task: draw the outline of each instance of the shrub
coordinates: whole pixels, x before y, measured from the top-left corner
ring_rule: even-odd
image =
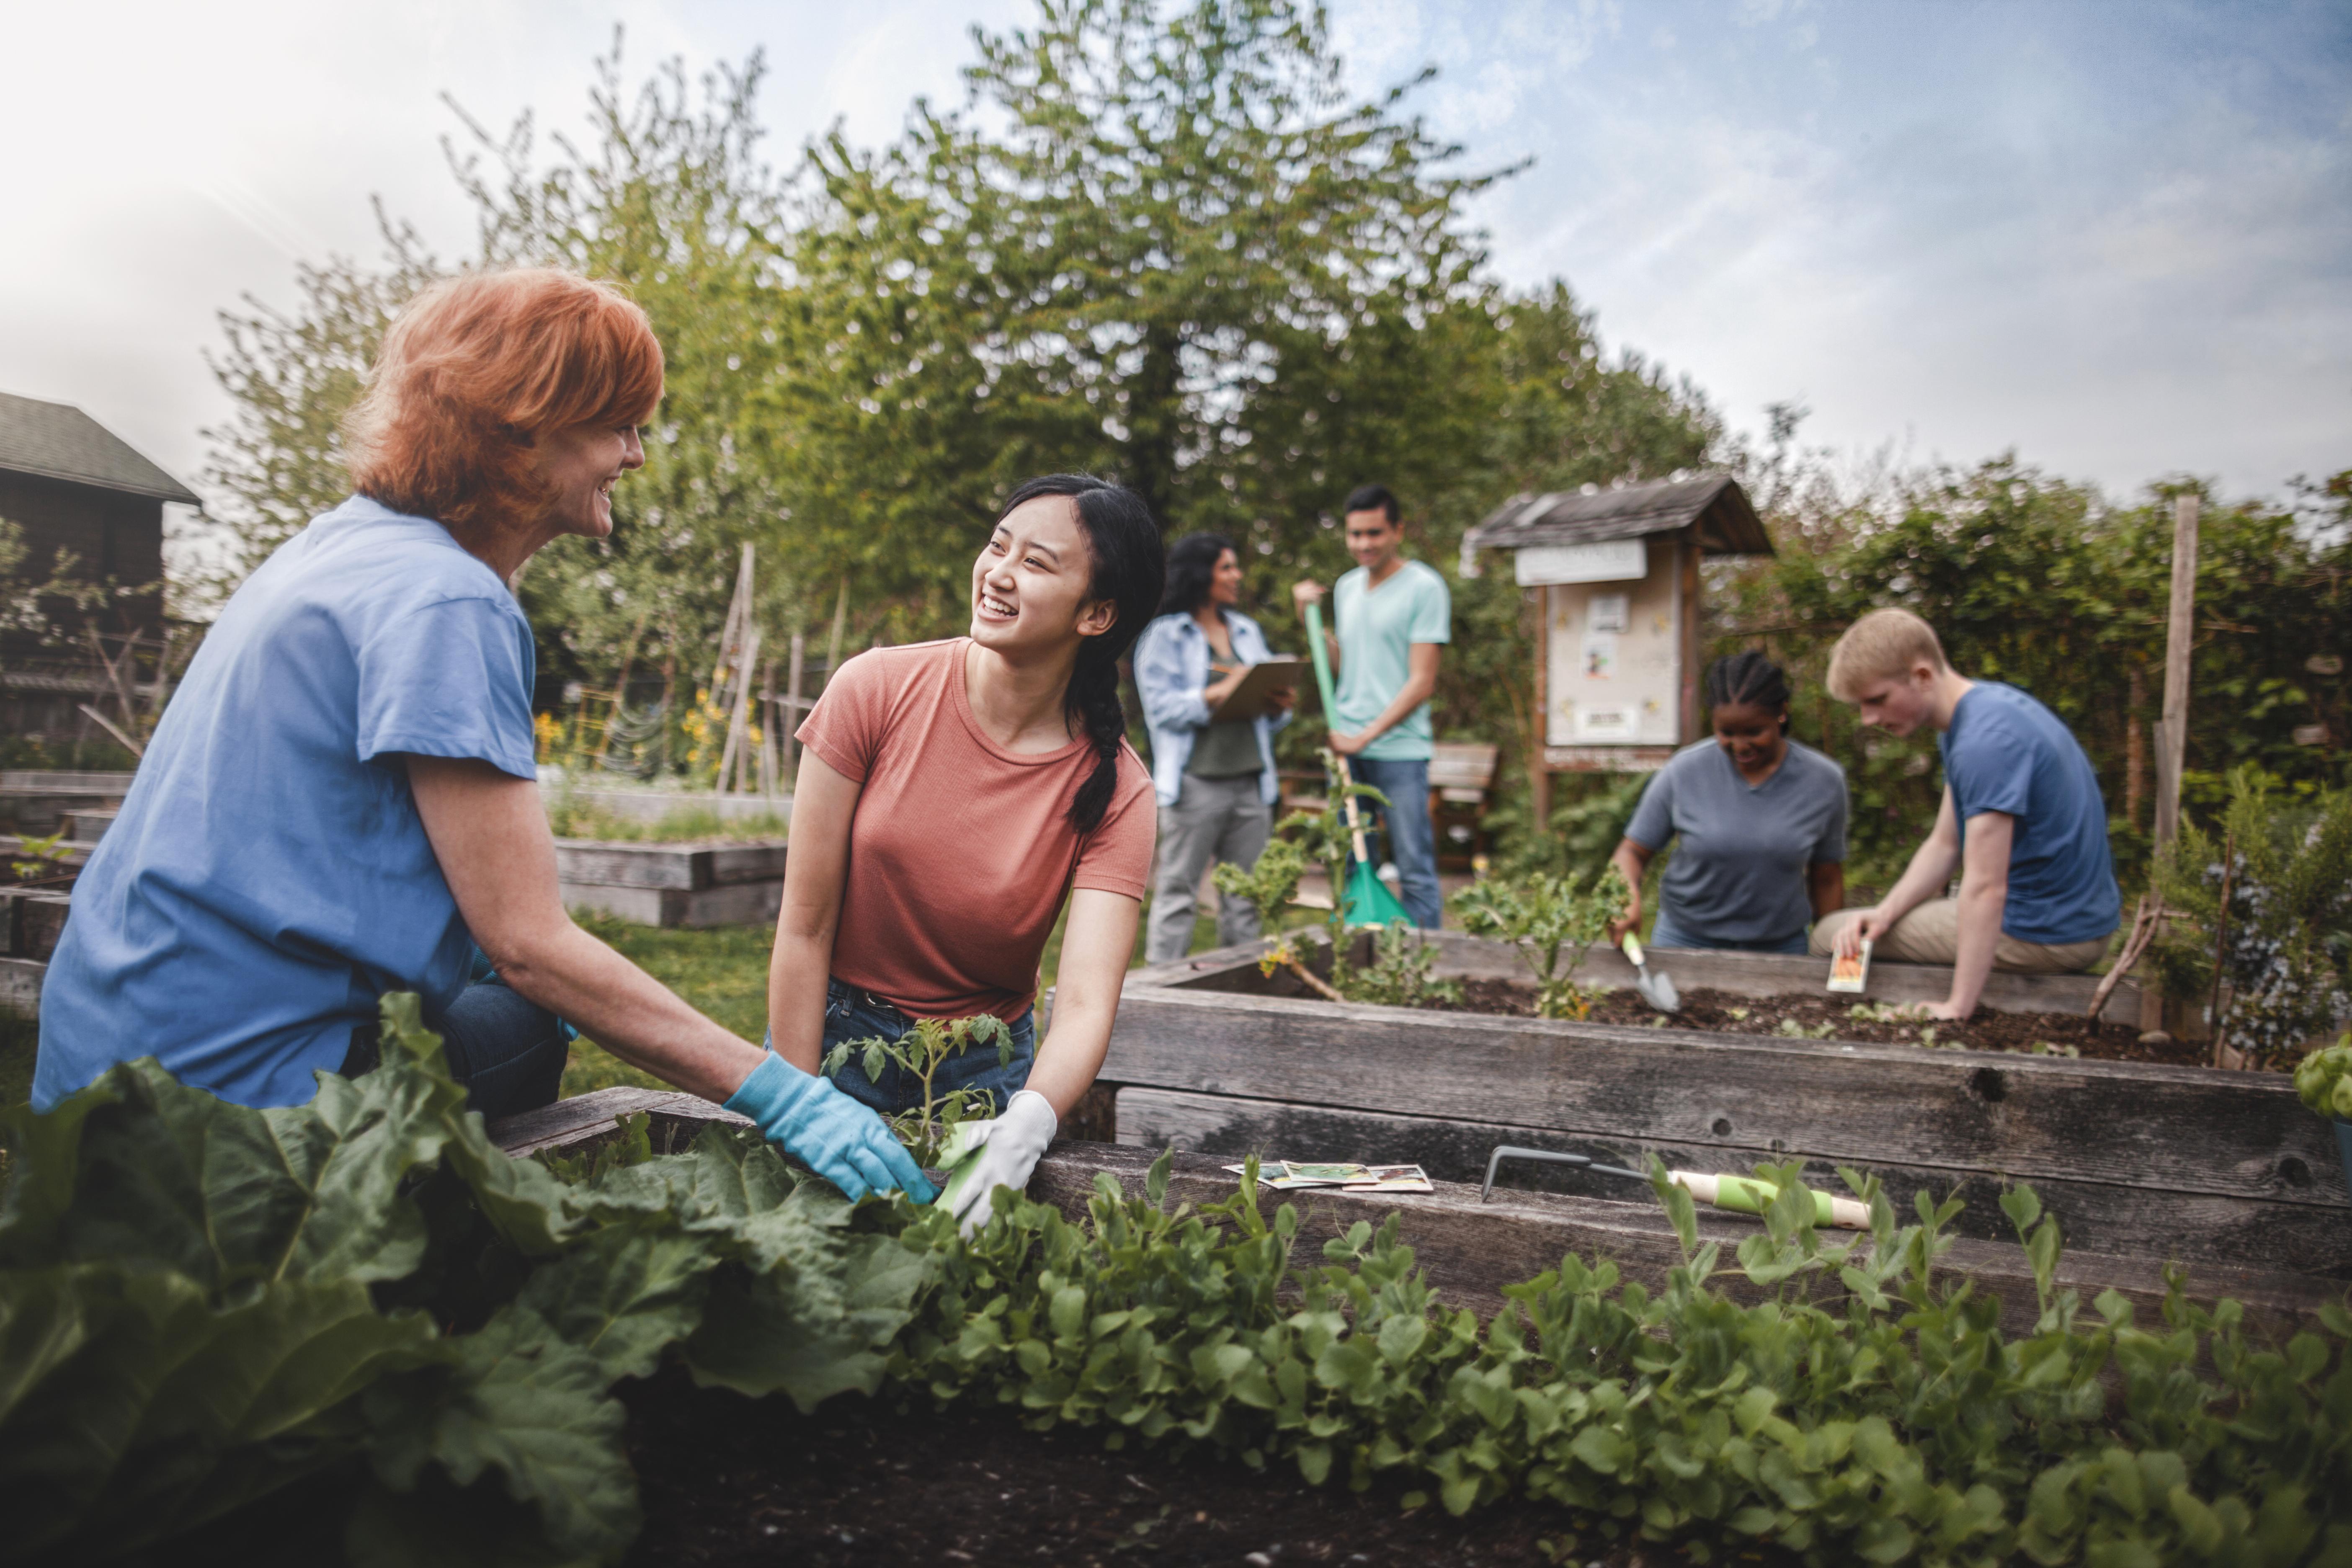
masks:
[[[2215,1037],[2264,1062],[2282,1062],[2352,1007],[2352,791],[2326,792],[2305,803],[2280,798],[2267,779],[2248,768],[2233,774],[2220,837],[2187,822],[2158,869],[2158,886],[2175,916],[2156,945],[2158,973],[2168,995],[2200,1001],[2221,991]]]

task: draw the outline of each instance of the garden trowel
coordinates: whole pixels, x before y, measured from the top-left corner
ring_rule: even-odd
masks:
[[[1637,972],[1636,987],[1643,998],[1658,1012],[1668,1014],[1678,1012],[1680,1005],[1678,991],[1670,976],[1663,972],[1653,973],[1646,965],[1644,951],[1637,934],[1629,928],[1621,943],[1623,952]]]
[[[1352,834],[1353,860],[1345,890],[1334,889],[1334,898],[1340,898],[1346,925],[1386,927],[1394,921],[1412,924],[1411,914],[1381,880],[1370,861],[1358,798],[1354,794],[1347,758],[1334,752],[1346,816]],[[1335,710],[1334,691],[1318,603],[1306,606],[1307,635],[1327,726]]]

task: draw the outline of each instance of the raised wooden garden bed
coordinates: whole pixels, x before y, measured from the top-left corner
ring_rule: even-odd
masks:
[[[566,838],[556,841],[561,893],[566,907],[593,910],[649,926],[694,928],[773,921],[781,907],[786,845],[782,839],[746,842],[644,843]]]
[[[0,770],[0,824],[17,833],[43,836],[59,830],[68,814],[109,810],[121,806],[134,775],[127,772],[80,772],[23,770]]]
[[[1504,1305],[1501,1289],[1554,1267],[1564,1254],[1612,1259],[1628,1278],[1661,1288],[1681,1255],[1664,1212],[1645,1190],[1619,1188],[1609,1197],[1501,1189],[1483,1203],[1477,1184],[1440,1181],[1429,1194],[1353,1195],[1333,1191],[1259,1194],[1265,1213],[1289,1200],[1302,1215],[1297,1254],[1304,1264],[1356,1222],[1398,1215],[1402,1237],[1446,1300],[1489,1315]],[[657,1148],[716,1123],[749,1126],[748,1121],[687,1093],[617,1088],[575,1098],[491,1125],[490,1135],[512,1154],[580,1150],[615,1134],[619,1119],[646,1112]],[[2194,1270],[2189,1291],[2196,1299],[2238,1298],[2257,1331],[2282,1335],[2315,1319],[2320,1306],[2341,1298],[2340,1285],[2271,1268],[2214,1265]],[[1130,1194],[1139,1194],[1156,1150],[1138,1148],[1123,1138],[1121,1145],[1058,1141],[1037,1165],[1026,1191],[1075,1218],[1083,1215],[1098,1173],[1108,1173]],[[1955,1240],[1942,1266],[2001,1297],[2006,1328],[2029,1332],[2037,1316],[2032,1271],[2021,1248],[2009,1241]],[[2101,1256],[2071,1247],[2060,1265],[2059,1281],[2091,1295],[2111,1286],[2135,1302],[2142,1322],[2154,1322],[2167,1289],[2161,1258]],[[1235,1186],[1221,1155],[1178,1154],[1168,1199],[1199,1205],[1227,1198]],[[1700,1209],[1700,1235],[1725,1242],[1727,1256],[1758,1222]],[[1731,1294],[1753,1299],[1759,1293],[1741,1281],[1727,1280]]]
[[[1234,949],[1130,974],[1094,1105],[1120,1143],[1215,1154],[1420,1163],[1440,1180],[1476,1181],[1495,1144],[1534,1145],[1638,1168],[1653,1153],[1677,1168],[1742,1171],[1759,1161],[1802,1157],[1815,1184],[1834,1187],[1840,1163],[1874,1171],[1903,1204],[1922,1188],[1967,1199],[1961,1234],[1992,1239],[2009,1234],[1995,1198],[2011,1181],[2031,1181],[2074,1248],[2157,1266],[2176,1258],[2203,1276],[2235,1268],[2352,1279],[2352,1205],[2326,1124],[2302,1108],[2286,1076],[2129,1062],[1585,1024],[1326,1002],[1298,995],[1295,979],[1261,976],[1252,950]],[[1824,961],[1676,952],[1661,956],[1681,984],[1763,994],[1820,985]],[[2094,983],[2082,977],[1996,976],[1994,1005],[2080,1012]],[[1517,963],[1508,948],[1448,933],[1441,939],[1440,974],[1492,976]],[[1903,1001],[1945,994],[1948,971],[1889,964],[1874,966],[1872,999]],[[1604,1199],[1624,1196],[1622,1182],[1547,1168],[1506,1177],[1516,1184]],[[2137,1018],[2138,998],[2125,986],[2109,1010]],[[1591,977],[1607,982],[1614,953],[1595,956]]]

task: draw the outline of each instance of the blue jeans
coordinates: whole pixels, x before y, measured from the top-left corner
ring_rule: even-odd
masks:
[[[1678,930],[1664,910],[1661,909],[1648,942],[1651,947],[1754,952],[1784,954],[1804,954],[1808,950],[1807,934],[1802,931],[1783,941],[1749,943],[1728,943],[1703,941]]]
[[[442,1036],[445,1059],[453,1078],[467,1089],[467,1106],[491,1121],[554,1103],[567,1060],[571,1032],[553,1014],[530,1002],[494,975],[466,986],[447,1008],[426,1017],[427,1026]],[[344,1077],[358,1077],[380,1064],[379,1026],[370,1024],[354,1030],[352,1046],[341,1070]]]
[[[1010,1024],[1014,1053],[1009,1066],[1000,1066],[995,1046],[976,1042],[941,1063],[931,1082],[934,1098],[953,1088],[987,1092],[1000,1113],[1014,1093],[1024,1086],[1034,1060],[1034,1019],[1033,1008]],[[885,1000],[835,980],[828,980],[823,1051],[828,1054],[838,1044],[877,1037],[893,1043],[916,1026],[916,1021]],[[858,1053],[854,1052],[833,1079],[839,1089],[880,1113],[894,1114],[921,1108],[923,1094],[921,1079],[895,1062],[887,1065],[878,1082],[867,1077]]]
[[[1400,871],[1399,897],[1416,924],[1423,929],[1437,929],[1441,924],[1442,904],[1436,865],[1433,826],[1429,812],[1428,761],[1424,759],[1395,760],[1358,756],[1348,760],[1354,781],[1380,789],[1391,803],[1385,809],[1377,809],[1386,838],[1388,854]]]

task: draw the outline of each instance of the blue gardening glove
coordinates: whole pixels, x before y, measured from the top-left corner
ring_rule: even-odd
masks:
[[[808,1165],[856,1201],[876,1192],[905,1191],[916,1203],[929,1203],[937,1194],[909,1154],[897,1141],[876,1112],[842,1091],[828,1079],[801,1071],[771,1051],[725,1103],[725,1109],[751,1118],[767,1139]]]
[[[1001,1117],[959,1126],[964,1148],[974,1151],[969,1163],[950,1177],[948,1204],[967,1239],[986,1223],[992,1211],[991,1196],[998,1184],[1024,1190],[1036,1163],[1057,1131],[1058,1120],[1049,1102],[1037,1091],[1024,1089],[1013,1095]]]

